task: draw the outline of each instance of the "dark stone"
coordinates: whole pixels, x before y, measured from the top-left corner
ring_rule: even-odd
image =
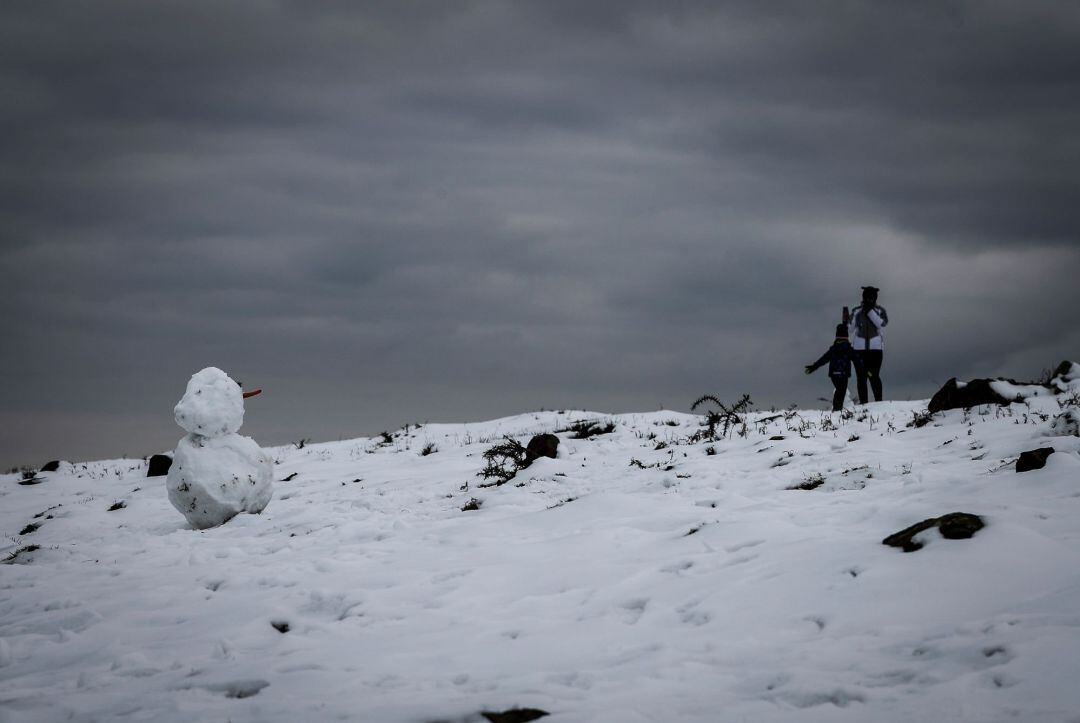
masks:
[[[60,460],[54,460],[47,463],[41,467],[40,471],[45,472],[54,472],[59,470]]]
[[[543,434],[532,437],[526,448],[526,467],[540,457],[556,458],[559,442],[559,438],[553,434]]]
[[[147,477],[163,476],[167,475],[172,464],[172,458],[168,455],[160,454],[156,454],[150,457],[148,466]]]
[[[286,621],[280,620],[275,620],[271,622],[272,627],[280,633],[284,634],[289,632],[291,628],[290,624]]]
[[[1007,399],[993,390],[990,386],[992,382],[1001,381],[1017,386],[1041,386],[1055,393],[1066,391],[1071,381],[1080,377],[1080,366],[1064,360],[1055,370],[1051,379],[1038,382],[1019,382],[1013,379],[998,378],[994,379],[974,379],[961,387],[953,377],[932,397],[927,410],[932,413],[948,409],[965,408],[986,404],[1006,405],[1021,399]]]
[[[1054,372],[1054,378],[1067,383],[1077,376],[1080,371],[1073,362],[1066,360],[1060,363]]]
[[[939,517],[938,524],[940,534],[947,539],[969,539],[986,525],[978,515],[956,512]]]
[[[551,714],[538,709],[523,708],[521,709],[513,709],[502,712],[495,712],[484,711],[480,714],[491,723],[528,723]]]
[[[939,518],[930,518],[891,535],[885,538],[882,542],[886,545],[895,547],[899,547],[905,552],[913,552],[922,548],[923,544],[913,539],[916,535],[937,525]]]
[[[127,508],[126,507],[126,503],[123,501],[118,501],[109,507],[107,511],[115,511]]]
[[[956,378],[950,378],[940,390],[933,395],[928,405],[928,412],[932,414],[946,409],[966,408],[986,404],[1009,405],[1013,400],[1004,398],[990,387],[991,379],[974,379],[961,388],[958,384]]]
[[[968,539],[985,526],[981,518],[973,514],[957,512],[934,518],[930,518],[911,526],[884,539],[883,544],[900,548],[905,552],[913,552],[922,548],[923,544],[913,539],[918,534],[927,530],[937,527],[941,535],[947,539]]]
[[[461,509],[463,511],[475,511],[479,510],[483,502],[475,498],[471,498]]]
[[[1045,447],[1021,453],[1016,463],[1016,472],[1018,473],[1041,469],[1044,467],[1049,456],[1055,452],[1054,448],[1050,447]]]

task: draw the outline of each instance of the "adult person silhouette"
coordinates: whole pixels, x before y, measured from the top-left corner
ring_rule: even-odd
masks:
[[[863,286],[862,291],[862,301],[851,316],[849,326],[849,335],[852,347],[862,363],[860,368],[856,365],[856,383],[860,403],[865,405],[868,401],[867,381],[868,378],[876,401],[881,401],[883,397],[882,384],[880,375],[885,345],[883,331],[888,322],[888,316],[886,310],[878,304],[879,289],[873,286]]]

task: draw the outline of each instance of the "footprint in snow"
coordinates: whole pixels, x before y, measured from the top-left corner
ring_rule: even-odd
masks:
[[[631,625],[636,624],[640,619],[644,613],[649,602],[649,598],[637,598],[626,601],[619,606],[626,613],[626,622]]]
[[[263,689],[271,685],[268,681],[257,679],[252,679],[248,680],[237,680],[200,686],[207,690],[213,692],[224,693],[227,698],[241,699],[251,697],[256,695]]]
[[[326,666],[316,663],[299,663],[280,667],[274,672],[285,674],[308,672],[318,672],[326,670]]]
[[[695,602],[678,609],[680,620],[683,624],[699,627],[708,624],[712,619],[712,613],[698,609],[699,602]]]
[[[661,568],[661,572],[678,575],[688,570],[694,566],[694,561],[684,560]]]
[[[722,568],[726,568],[744,564],[754,561],[760,557],[758,554],[748,554],[744,555],[740,555],[732,558],[720,566]]]
[[[982,657],[992,666],[1003,665],[1013,660],[1016,656],[1009,648],[1003,645],[992,645],[981,649]]]
[[[588,690],[592,688],[594,683],[593,677],[587,674],[576,672],[570,672],[568,673],[560,673],[547,676],[546,680],[551,683],[571,688],[582,690]]]
[[[824,705],[832,705],[836,707],[843,708],[853,703],[866,703],[866,696],[860,692],[838,688],[831,691],[812,692],[808,691],[793,691],[783,692],[775,697],[798,708],[809,708]]]
[[[888,687],[894,687],[910,685],[918,680],[919,674],[917,671],[908,669],[898,669],[869,675],[867,679],[860,681],[860,685],[871,688]]]
[[[435,575],[431,579],[432,583],[439,584],[466,577],[472,574],[473,570],[465,569],[440,573]]]
[[[764,539],[754,539],[746,541],[733,544],[724,548],[727,552],[732,553],[745,549],[759,546],[767,541]]]
[[[986,680],[986,684],[990,687],[997,689],[1002,689],[1011,687],[1021,682],[1020,680],[1002,671],[995,671],[987,676]]]

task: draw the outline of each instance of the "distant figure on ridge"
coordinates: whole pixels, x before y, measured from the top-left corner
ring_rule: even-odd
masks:
[[[851,364],[855,365],[857,373],[861,374],[865,371],[861,360],[852,347],[848,340],[847,328],[843,323],[836,326],[836,337],[834,342],[816,362],[805,367],[805,372],[809,375],[827,362],[829,363],[829,376],[834,386],[833,405],[833,411],[840,411],[843,407],[846,396],[850,373]]]
[[[867,382],[868,377],[876,401],[882,401],[883,395],[880,371],[883,362],[884,342],[883,329],[888,323],[888,316],[886,310],[877,304],[879,288],[865,285],[862,289],[862,301],[851,316],[848,329],[851,338],[851,342],[863,369],[856,368],[858,397],[861,404],[868,403]]]

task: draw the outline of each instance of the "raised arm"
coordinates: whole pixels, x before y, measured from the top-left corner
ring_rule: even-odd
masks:
[[[826,363],[830,361],[832,353],[832,348],[830,347],[817,361],[812,364],[805,367],[806,373],[811,374]]]

